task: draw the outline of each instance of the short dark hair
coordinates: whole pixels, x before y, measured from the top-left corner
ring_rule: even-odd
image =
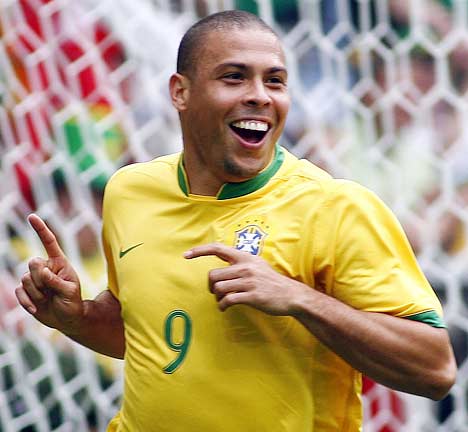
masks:
[[[208,34],[214,31],[219,31],[237,29],[244,29],[248,27],[256,27],[271,33],[278,37],[274,30],[259,17],[251,13],[240,10],[229,10],[212,14],[202,19],[191,26],[184,35],[179,46],[177,58],[177,72],[186,75],[192,75],[195,71],[196,63],[196,59],[204,40]]]

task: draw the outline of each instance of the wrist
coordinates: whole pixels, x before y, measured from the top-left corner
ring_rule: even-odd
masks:
[[[317,291],[309,286],[299,282],[294,282],[298,284],[293,294],[290,298],[290,303],[289,308],[291,316],[297,319],[299,319],[310,314],[310,307],[314,304],[316,297]]]
[[[327,321],[327,315],[331,313],[331,303],[335,300],[323,293],[309,286],[305,285],[306,289],[301,290],[298,295],[294,296],[291,306],[291,316],[293,317],[303,324],[308,323],[308,325],[315,323],[318,325]]]
[[[67,336],[72,337],[77,336],[83,333],[83,329],[87,324],[90,315],[91,301],[87,300],[82,301],[78,308],[73,315],[73,316],[64,321],[62,328],[57,329]]]

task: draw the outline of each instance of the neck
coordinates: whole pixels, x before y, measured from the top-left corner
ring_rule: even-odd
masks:
[[[205,167],[200,165],[199,161],[195,158],[190,157],[190,152],[184,151],[182,155],[183,157],[183,165],[189,190],[191,194],[206,196],[216,196],[218,191],[224,183],[223,181],[219,179],[209,170]]]
[[[187,179],[191,194],[206,196],[216,196],[219,190],[224,183],[215,177],[205,170],[203,171],[199,171],[188,168],[186,168]]]
[[[284,152],[277,146],[273,157],[269,164],[262,171],[251,177],[245,178],[224,179],[216,177],[214,173],[205,169],[201,169],[195,165],[190,163],[190,157],[184,153],[179,161],[178,174],[178,181],[181,188],[186,195],[191,194],[205,196],[211,196],[221,200],[231,198],[237,197],[251,193],[264,186],[278,170],[281,166],[284,159]],[[189,169],[185,169],[188,165]]]

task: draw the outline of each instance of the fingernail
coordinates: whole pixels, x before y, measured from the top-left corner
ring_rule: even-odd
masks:
[[[34,307],[28,307],[27,310],[30,314],[35,314],[36,310]]]
[[[183,256],[186,258],[190,258],[193,254],[194,253],[190,250],[185,252],[184,251]]]

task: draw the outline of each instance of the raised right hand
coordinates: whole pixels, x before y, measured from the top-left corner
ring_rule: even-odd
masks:
[[[71,336],[78,328],[84,313],[83,303],[80,290],[80,282],[77,274],[58,244],[55,236],[42,219],[35,214],[31,214],[27,219],[38,235],[44,247],[48,257],[45,259],[38,257],[31,259],[28,264],[30,270],[23,275],[20,286],[16,288],[15,293],[20,304],[39,321],[48,326],[59,330]]]

